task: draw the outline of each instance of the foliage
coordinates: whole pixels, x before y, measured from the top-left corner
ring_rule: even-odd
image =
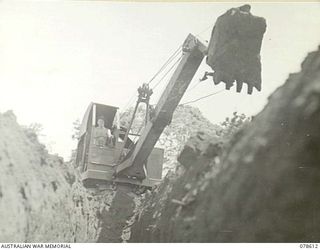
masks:
[[[165,175],[170,171],[174,172],[177,164],[177,156],[191,135],[196,134],[199,130],[206,132],[211,135],[216,135],[221,129],[220,125],[215,125],[206,119],[197,108],[185,105],[179,105],[174,112],[172,121],[165,129],[160,137],[156,146],[164,149],[164,155],[163,174]],[[132,130],[133,133],[138,133],[143,128],[145,116],[145,109],[142,104],[138,109],[137,114],[133,123]],[[132,117],[133,107],[127,110],[121,114],[121,122],[120,120],[122,126],[128,126]]]
[[[230,140],[237,132],[248,124],[251,120],[251,118],[242,113],[243,114],[238,114],[238,112],[233,112],[233,114],[231,118],[227,117],[224,122],[221,123],[222,130],[220,131],[219,135],[223,137],[226,141]]]
[[[37,142],[38,144],[38,138],[41,136],[43,136],[42,131],[43,131],[43,127],[42,124],[38,123],[31,123],[31,124],[27,126],[23,126],[22,128],[25,133],[29,139],[33,142]]]
[[[78,119],[77,119],[73,122],[73,126],[72,139],[74,140],[78,140],[80,136],[80,127],[81,125],[79,117]]]

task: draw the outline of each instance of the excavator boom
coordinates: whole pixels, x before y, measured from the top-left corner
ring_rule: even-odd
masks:
[[[165,90],[162,94],[155,108],[155,111],[153,116],[148,122],[139,139],[135,145],[134,149],[130,156],[118,165],[116,167],[116,175],[134,176],[140,179],[145,179],[145,173],[143,167],[160,136],[165,128],[171,121],[174,112],[185,92],[194,76],[204,57],[207,47],[196,38],[193,34],[189,34],[182,47],[183,54],[181,60],[173,74]]]

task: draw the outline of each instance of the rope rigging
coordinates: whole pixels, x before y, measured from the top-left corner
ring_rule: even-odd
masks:
[[[176,50],[167,60],[162,66],[156,73],[148,82],[148,84],[150,84],[170,63],[177,55],[180,51],[182,47],[182,45],[180,45]]]
[[[194,36],[197,37],[199,39],[203,39],[200,35],[207,31],[209,28],[213,29],[213,25],[211,24],[209,25],[203,30]]]
[[[156,73],[149,81],[148,84],[149,84],[165,69],[179,54],[179,52],[181,52],[182,45],[180,45],[174,52],[161,67]],[[134,102],[136,95],[136,89],[133,94],[130,98],[129,100],[121,110],[121,112],[123,112]],[[163,79],[169,72],[173,67],[171,67],[169,71],[167,71],[163,77],[155,84],[154,88],[155,88],[160,84]],[[121,118],[123,117],[124,113],[122,113],[120,117]],[[178,63],[176,62],[175,62],[174,65]],[[180,57],[179,60],[181,59]]]
[[[216,95],[226,90],[224,89],[221,90],[216,92],[214,92],[208,95],[204,96],[201,97],[194,100],[189,101],[181,104],[182,105],[184,105],[196,102],[209,97],[215,95]]]
[[[139,135],[143,127],[144,128],[145,127],[145,123],[142,121],[140,126],[137,132],[135,133]],[[139,137],[135,137],[133,141],[135,145],[136,141],[137,143],[138,138]]]
[[[155,74],[148,82],[148,84],[155,80],[155,79],[178,55],[181,51],[182,45],[180,45],[167,60]],[[155,89],[169,73],[173,68],[180,60],[183,57],[181,56],[173,65],[164,75],[153,87],[153,89]],[[134,99],[136,96],[136,91],[135,91],[126,104],[121,110],[122,112],[126,110],[134,101]],[[208,29],[212,27],[212,24],[211,24],[208,26],[203,30],[199,32],[196,36],[197,38],[201,34],[208,30]],[[197,86],[195,86],[188,90],[188,92],[195,88]],[[121,119],[123,116],[123,112],[121,116],[120,115]],[[196,85],[197,85],[201,82],[199,81]]]
[[[149,82],[148,84],[143,84],[149,89],[149,83],[156,78],[156,76],[160,74],[173,60],[179,56],[179,55],[180,49],[181,45],[174,53],[166,62],[162,67],[156,74]],[[163,80],[180,61],[182,57],[182,55],[180,55],[180,56],[171,66],[165,73],[161,78],[153,87],[153,89],[150,88],[151,91],[153,91]],[[141,123],[141,124],[137,132],[139,135],[143,127],[145,127],[145,123]],[[136,143],[137,139],[136,137],[133,141]],[[124,112],[121,117],[122,118],[124,114]],[[152,94],[152,92],[150,93]]]
[[[180,61],[183,55],[178,56],[182,50],[182,46],[181,44],[165,62],[161,67],[153,76],[147,83],[148,84],[152,83],[170,64],[171,63],[179,56],[179,57],[157,82],[151,88],[154,90],[161,84],[163,80],[172,70]],[[136,95],[136,90],[126,104],[121,110],[122,114],[121,113],[120,118],[123,118],[124,114],[124,111],[134,102]],[[196,35],[196,37],[198,37],[207,30],[213,26],[211,25],[210,25]],[[187,93],[191,91],[199,85],[201,81],[199,80],[191,89],[187,90]]]
[[[196,85],[195,83],[194,86],[193,86],[189,89],[187,89],[186,93],[188,93],[197,87],[202,81],[200,78],[197,83],[196,81]]]
[[[182,57],[182,54],[174,63],[169,69],[162,77],[153,87],[152,89],[155,90],[156,88],[169,73],[180,61]]]
[[[131,105],[134,100],[135,96],[136,98],[135,92],[136,94],[136,90],[134,93],[126,104],[121,110],[121,111],[125,111],[128,107],[129,106]],[[121,116],[122,118],[123,114],[123,112]]]

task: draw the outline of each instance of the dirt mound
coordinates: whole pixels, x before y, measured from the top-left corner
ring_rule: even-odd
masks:
[[[320,157],[320,49],[316,52],[310,53],[303,63],[301,72],[290,76],[286,83],[270,97],[269,103],[261,113],[255,117],[249,125],[235,136],[229,148],[219,157],[214,154],[204,154],[205,150],[195,145],[186,149],[194,153],[193,162],[186,164],[191,159],[186,159],[183,153],[180,157],[184,165],[184,173],[178,178],[166,178],[165,182],[144,202],[142,210],[137,215],[137,220],[132,229],[131,242],[316,242],[320,240],[320,201],[316,198],[320,190]],[[215,141],[206,145],[217,145]]]
[[[205,132],[211,135],[215,135],[220,132],[221,132],[222,128],[218,125],[213,124],[201,114],[200,110],[197,108],[185,105],[179,105],[175,111],[173,115],[172,121],[166,128],[160,137],[158,142],[156,146],[160,147],[165,149],[164,156],[163,172],[163,176],[164,176],[171,171],[175,172],[175,170],[177,163],[177,156],[189,138],[191,136],[195,134],[200,130]],[[144,115],[144,110],[141,106],[138,110],[136,118],[133,124],[133,133],[139,133],[144,123],[145,113]],[[122,114],[121,122],[125,125],[128,126],[130,120],[133,112],[133,108],[131,108]]]
[[[100,230],[100,223],[96,213],[101,210],[108,210],[112,201],[114,193],[110,191],[105,191],[101,193],[86,191],[77,180],[76,173],[72,166],[63,162],[62,158],[48,154],[44,146],[39,143],[35,133],[18,125],[12,111],[0,115],[0,231],[0,242],[95,242],[99,236]]]

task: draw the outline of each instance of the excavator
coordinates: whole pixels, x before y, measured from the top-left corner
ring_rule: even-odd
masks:
[[[204,58],[207,57],[207,63],[216,72],[212,73],[206,72],[204,77],[213,76],[213,81],[217,85],[217,78],[226,83],[226,89],[230,89],[233,83],[231,79],[242,85],[246,80],[244,76],[238,77],[243,71],[236,69],[233,62],[231,71],[227,66],[222,72],[220,67],[224,62],[226,57],[230,57],[230,51],[234,53],[235,49],[254,50],[255,52],[242,51],[243,54],[253,57],[259,56],[262,38],[265,28],[265,22],[263,18],[253,16],[247,11],[243,11],[239,8],[234,8],[228,11],[218,19],[212,33],[209,48],[195,36],[189,33],[182,46],[182,57],[171,77],[157,104],[153,107],[148,103],[153,92],[148,83],[138,88],[138,97],[129,125],[125,127],[120,125],[120,115],[117,107],[96,103],[91,103],[86,111],[81,124],[77,150],[76,163],[80,169],[82,181],[85,187],[97,187],[101,185],[132,185],[136,187],[152,188],[160,183],[162,178],[162,167],[164,155],[164,150],[155,146],[164,129],[170,124],[173,114]],[[253,32],[239,30],[241,39],[236,42],[232,38],[230,44],[225,39],[230,29],[222,36],[224,26],[226,27],[232,23],[237,23],[242,19],[248,23],[248,20],[256,25]],[[111,131],[112,140],[105,145],[95,145],[94,140],[94,134],[98,123],[99,117],[103,117],[105,127]],[[132,126],[140,104],[145,104],[145,124],[141,133],[136,134],[132,132]],[[248,81],[248,94],[252,93],[252,86],[259,86],[259,76],[257,85]],[[131,140],[132,136],[139,137],[136,141]],[[255,47],[247,47],[248,43]],[[240,86],[236,86],[239,93]],[[221,76],[215,77],[217,73]],[[230,35],[235,36],[234,32]],[[246,36],[242,35],[246,32]]]

